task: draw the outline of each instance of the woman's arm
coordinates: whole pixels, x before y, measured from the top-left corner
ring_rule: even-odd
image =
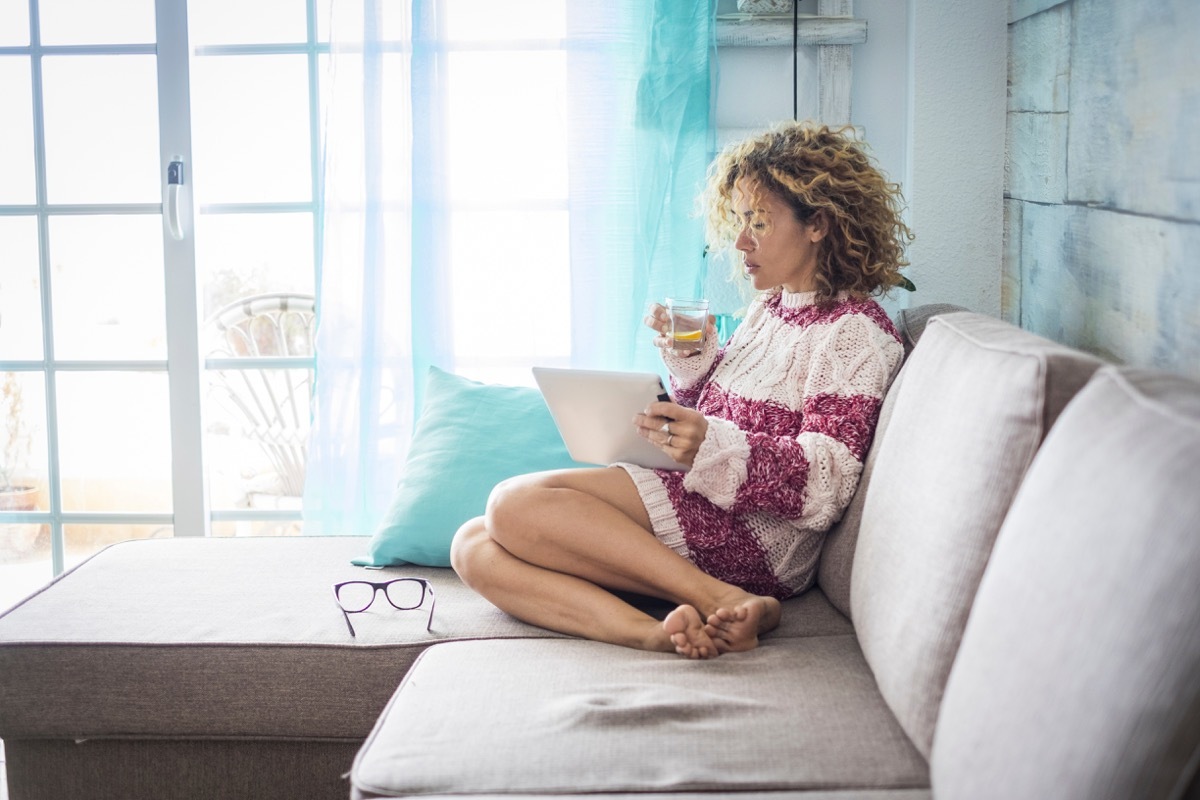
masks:
[[[838,321],[828,336],[814,349],[798,410],[771,401],[751,401],[732,396],[710,399],[726,406],[726,415],[759,432],[748,432],[729,419],[709,417],[706,432],[684,481],[684,488],[704,495],[715,504],[736,513],[766,512],[802,522],[807,527],[823,529],[838,519],[853,495],[873,433],[882,399],[902,356],[902,346],[863,315],[847,315]]]

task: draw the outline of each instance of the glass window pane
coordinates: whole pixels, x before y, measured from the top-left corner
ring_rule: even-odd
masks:
[[[154,55],[124,55],[120,56],[50,56],[43,59],[48,200],[54,203],[82,203],[161,202],[156,63]]]
[[[0,56],[0,101],[4,122],[0,127],[0,204],[32,204],[37,200],[34,178],[34,157],[30,60],[25,56]],[[0,32],[4,27],[0,21]]]
[[[38,0],[41,42],[50,45],[81,44],[142,44],[156,42],[156,22],[154,0],[105,0],[101,3],[94,0]]]
[[[315,284],[314,247],[312,214],[305,212],[273,214],[203,214],[198,219],[196,245],[197,272],[202,276],[204,320],[229,303],[254,295],[270,292],[290,292],[313,295]]]
[[[118,524],[76,524],[64,525],[65,555],[65,568],[69,569],[108,546],[124,541],[157,538],[173,538],[173,526],[169,524],[152,524],[120,523]]]
[[[442,0],[441,8],[445,17],[447,35],[452,40],[476,41],[485,40],[560,39],[565,35],[566,5],[565,0],[507,0],[501,4],[493,0]]]
[[[188,4],[189,37],[193,46],[224,44],[260,44],[304,42],[307,38],[306,0],[258,0],[248,3],[243,0],[204,0]]]
[[[161,359],[166,357],[164,279],[161,221],[159,215],[86,216],[52,216],[49,221],[49,247],[56,356],[63,359]]]
[[[409,147],[387,147],[388,142],[409,141],[414,133],[411,123],[411,70],[408,56],[391,52],[382,57],[382,96],[376,113],[372,112],[371,119],[378,120],[379,134],[377,141],[383,143],[380,164],[371,164],[370,173],[381,178],[373,189],[378,192],[380,202],[385,206],[407,208],[411,201],[412,156]],[[323,59],[319,89],[322,102],[322,118],[326,120],[329,128],[340,131],[338,150],[333,156],[344,171],[362,171],[366,152],[363,140],[362,123],[364,116],[361,87],[364,81],[361,60],[348,59],[339,63],[335,75],[329,75],[329,59]],[[337,207],[342,214],[361,205],[362,196],[351,191],[328,195],[325,200],[330,207]]]
[[[48,507],[47,451],[44,379],[41,372],[0,372],[0,512],[46,511]],[[0,612],[34,591],[52,577],[50,528],[48,524],[0,521]]]
[[[306,202],[312,199],[312,162],[310,150],[309,98],[307,60],[303,55],[270,55],[262,56],[206,56],[192,60],[192,98],[196,192],[201,204],[233,202]]]
[[[33,523],[0,523],[0,613],[22,600],[50,581],[53,576],[49,525]]]
[[[529,366],[568,359],[571,348],[568,212],[485,212],[455,212],[451,218],[451,257],[454,349],[457,369],[477,380],[524,384],[530,383]],[[472,363],[487,360],[499,360],[504,373],[483,374]],[[537,240],[537,258],[530,258],[528,242]]]
[[[60,477],[63,506],[65,511],[169,513],[172,509],[171,456],[169,406],[166,373],[71,372],[59,374],[57,389],[60,453]]]
[[[317,39],[321,42],[329,42],[331,39],[331,30],[334,21],[333,16],[333,0],[317,0],[316,7]],[[339,17],[338,23],[338,29],[340,32],[342,23]],[[347,4],[341,4],[342,7]]]
[[[46,423],[45,387],[43,372],[0,372],[0,510],[19,511],[48,510],[48,469]]]
[[[215,509],[247,508],[300,510],[306,463],[306,448],[310,419],[311,369],[248,369],[211,371],[206,373],[205,429],[211,506]]]
[[[0,283],[0,360],[41,359],[43,351],[37,221],[35,217],[0,216]]]
[[[211,536],[219,537],[250,536],[300,536],[302,531],[302,521],[296,520],[249,521],[245,520],[212,522],[210,529]]]
[[[491,52],[453,53],[449,60],[449,153],[451,198],[459,202],[492,196],[509,200],[567,198],[567,153],[565,53],[556,51],[503,53]],[[479,122],[487,119],[487,136],[479,136]]]
[[[331,0],[316,0],[317,39],[322,42],[329,42],[332,38],[336,41],[361,41],[363,29],[363,3],[335,2]],[[397,42],[408,41],[411,25],[411,11],[409,3],[393,2],[375,3],[378,14],[378,38],[384,41]]]
[[[30,41],[29,33],[28,0],[0,0],[0,46],[28,46]]]

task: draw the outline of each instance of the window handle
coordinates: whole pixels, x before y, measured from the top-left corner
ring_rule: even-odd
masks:
[[[173,239],[178,241],[184,238],[180,195],[184,181],[184,165],[181,156],[173,156],[167,170],[167,222],[169,231]]]

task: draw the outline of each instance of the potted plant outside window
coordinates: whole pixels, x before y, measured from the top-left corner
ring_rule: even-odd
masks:
[[[5,372],[0,383],[0,511],[31,511],[37,508],[38,487],[27,482],[32,448],[33,435],[23,408],[22,385],[15,372]],[[0,545],[19,554],[25,554],[35,548],[42,525],[18,524],[0,525]]]

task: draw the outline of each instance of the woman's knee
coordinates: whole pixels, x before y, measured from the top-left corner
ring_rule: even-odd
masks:
[[[469,520],[458,529],[452,540],[450,550],[450,559],[452,568],[465,580],[473,565],[478,559],[481,550],[490,540],[483,517],[476,517]]]
[[[500,482],[490,493],[485,512],[485,526],[493,538],[510,537],[528,529],[532,513],[537,509],[539,495],[544,501],[544,491],[551,486],[548,475],[535,474],[513,477]]]

